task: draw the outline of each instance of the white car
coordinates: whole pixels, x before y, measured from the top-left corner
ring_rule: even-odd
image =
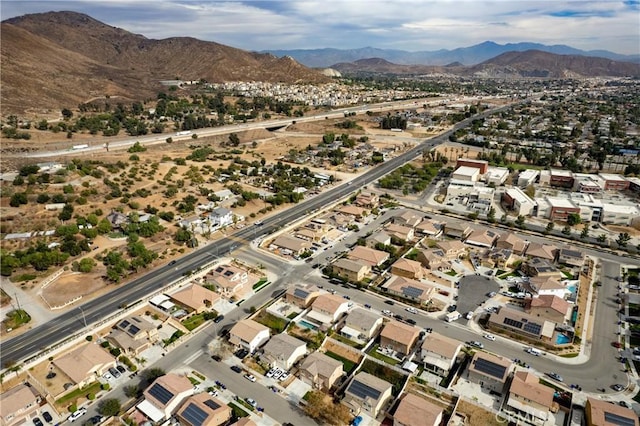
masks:
[[[383,309],[382,314],[386,316],[391,316],[392,314],[393,313],[389,310],[384,310]]]
[[[270,369],[266,374],[265,376],[268,378],[272,378],[274,376],[275,372],[275,370],[274,369]]]
[[[488,340],[493,341],[497,340],[496,339],[495,336],[494,336],[490,334],[484,334],[483,337]]]
[[[256,380],[255,376],[254,376],[250,374],[245,374],[244,377],[248,380],[252,382],[256,382]]]
[[[81,408],[77,410],[70,415],[67,420],[70,422],[73,422],[82,416],[86,414],[87,411],[86,408]]]
[[[113,377],[109,372],[105,372],[102,377],[106,380],[109,381],[113,379]]]
[[[289,373],[285,371],[279,378],[279,381],[283,381],[289,378],[290,374]]]
[[[407,307],[405,310],[410,313],[415,314],[419,313],[418,312],[417,309],[416,309],[412,307]]]
[[[283,371],[279,369],[275,369],[273,373],[272,378],[277,380],[277,378],[278,380],[283,373],[284,373]]]
[[[209,395],[214,397],[218,397],[219,395],[217,391],[216,390],[212,390],[208,392]]]

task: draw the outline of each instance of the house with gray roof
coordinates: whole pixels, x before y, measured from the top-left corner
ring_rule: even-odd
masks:
[[[383,323],[383,319],[380,315],[365,309],[357,308],[349,312],[345,319],[342,327],[340,330],[340,334],[355,342],[362,343],[366,342],[376,335]]]
[[[392,396],[392,385],[384,380],[365,372],[359,372],[352,380],[346,389],[342,402],[345,405],[356,415],[363,411],[374,418],[376,417],[385,404]]]

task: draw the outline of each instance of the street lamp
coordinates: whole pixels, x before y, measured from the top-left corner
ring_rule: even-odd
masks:
[[[87,328],[87,324],[85,314],[82,308],[80,307],[82,306],[78,306],[78,310],[79,308],[82,314],[84,324],[85,328]]]

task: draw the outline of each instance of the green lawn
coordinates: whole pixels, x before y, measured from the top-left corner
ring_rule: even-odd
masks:
[[[101,389],[100,386],[100,382],[96,381],[89,384],[83,388],[77,389],[73,391],[68,394],[63,396],[57,400],[56,399],[56,404],[62,405],[68,402],[72,402],[81,397],[83,397],[91,393],[94,394],[98,393]]]
[[[453,277],[457,276],[459,274],[454,270],[450,270],[444,273],[446,274]]]
[[[244,409],[232,402],[229,402],[228,405],[232,410],[232,413],[234,417],[240,418],[249,416],[249,413],[244,410]]]
[[[257,291],[261,289],[264,286],[268,285],[269,283],[266,277],[262,277],[257,283],[253,285],[252,289],[255,291]]]
[[[379,364],[370,360],[366,360],[363,364],[361,371],[366,372],[382,379],[392,384],[393,388],[392,393],[397,396],[402,388],[407,378],[408,377],[388,367]]]
[[[182,324],[190,331],[194,330],[196,328],[205,322],[204,313],[200,313],[192,316],[182,321]]]
[[[341,356],[330,351],[328,351],[324,354],[343,363],[343,367],[344,371],[348,374],[350,374],[355,367],[357,365],[354,362],[342,357]]]
[[[371,356],[375,358],[385,362],[391,365],[396,365],[400,362],[399,361],[393,358],[384,355],[378,352],[377,350],[379,346],[378,344],[377,344],[372,347],[372,349],[367,353]]]
[[[280,333],[286,328],[287,322],[285,319],[277,317],[265,311],[263,311],[253,319],[256,321],[268,327],[273,330],[277,333]]]
[[[334,333],[334,334],[330,336],[332,338],[348,345],[353,347],[357,349],[361,349],[365,346],[357,343],[337,333]]]
[[[19,327],[31,321],[30,315],[25,311],[21,309],[17,309],[7,313],[6,315],[7,317],[4,321],[5,327],[8,329],[14,329]]]

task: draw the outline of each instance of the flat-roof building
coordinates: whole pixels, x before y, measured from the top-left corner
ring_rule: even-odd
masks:
[[[502,195],[501,201],[508,209],[514,211],[517,215],[528,216],[533,215],[537,203],[519,188],[515,187],[507,189]]]

